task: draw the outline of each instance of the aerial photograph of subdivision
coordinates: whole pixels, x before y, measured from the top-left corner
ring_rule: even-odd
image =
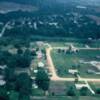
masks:
[[[0,0],[0,100],[100,100],[100,0]]]

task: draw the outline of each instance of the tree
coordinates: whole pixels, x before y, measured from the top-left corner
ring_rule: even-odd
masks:
[[[80,93],[82,96],[86,96],[88,92],[88,88],[87,87],[83,87],[80,89]]]
[[[5,79],[8,81],[13,81],[15,78],[15,74],[14,73],[15,69],[13,68],[6,68],[5,71]]]
[[[7,91],[5,87],[0,87],[0,100],[8,100],[8,98]]]
[[[44,90],[45,91],[47,91],[49,87],[50,80],[47,73],[46,74],[45,70],[41,69],[40,68],[36,76],[36,82],[39,87],[40,88]]]
[[[100,88],[99,88],[97,89],[96,90],[96,94],[100,94]]]
[[[17,49],[17,54],[23,54],[23,50],[20,48]]]
[[[16,54],[14,58],[15,61],[13,65],[17,67],[25,68],[30,66],[31,60],[31,56],[27,54],[24,53],[23,55]]]
[[[1,51],[0,49],[0,64],[3,65],[8,63],[12,56],[12,54],[11,54],[7,51]]]
[[[18,99],[19,97],[19,93],[15,91],[10,91],[9,98],[9,100],[20,100]]]
[[[33,50],[31,53],[31,54],[34,58],[37,54],[36,55],[36,50]]]
[[[21,73],[21,74],[17,76],[16,85],[16,90],[20,92],[22,96],[23,95],[30,95],[31,93],[32,86],[32,82],[29,75],[26,73]]]
[[[76,94],[75,89],[72,87],[70,87],[67,93],[68,96],[75,96]]]

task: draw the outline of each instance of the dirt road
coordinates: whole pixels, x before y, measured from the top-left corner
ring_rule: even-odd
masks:
[[[62,78],[57,75],[56,70],[51,57],[51,51],[54,49],[62,49],[66,48],[67,49],[66,47],[56,47],[52,48],[50,45],[49,48],[46,49],[46,53],[48,65],[49,65],[49,69],[52,74],[51,80],[56,81],[75,81],[75,78]],[[95,79],[97,78],[93,79],[95,78],[79,78],[79,81],[83,81],[94,82],[100,82],[100,79]],[[96,50],[100,50],[100,48],[77,48],[80,49],[85,49]]]

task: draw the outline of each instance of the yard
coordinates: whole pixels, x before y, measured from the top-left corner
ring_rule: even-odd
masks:
[[[78,41],[78,39],[75,43],[75,41],[70,41],[66,42],[68,41],[57,42],[59,41],[55,42],[49,42],[49,44],[53,47],[59,47],[70,46],[68,45],[72,44],[76,47],[85,47],[86,45],[93,48],[95,47],[99,47],[100,49],[100,40],[96,40],[89,42],[88,40],[86,41]]]
[[[99,83],[91,82],[93,83],[89,83],[92,88],[96,93],[98,95],[99,95],[100,97],[100,93],[98,94],[97,91],[98,89],[100,91],[100,83]]]

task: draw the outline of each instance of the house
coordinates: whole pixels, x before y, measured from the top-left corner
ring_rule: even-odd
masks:
[[[40,62],[38,63],[38,67],[43,68],[44,67],[44,63]]]
[[[34,89],[37,89],[38,87],[39,86],[34,83],[32,86]]]
[[[71,74],[79,73],[78,72],[78,70],[76,69],[70,69],[67,71]]]
[[[8,67],[6,66],[8,65],[0,65],[0,69],[3,70]]]
[[[0,65],[0,86],[4,86],[6,84],[6,80],[5,82],[3,72],[4,70],[4,69],[8,66],[4,65]]]
[[[4,76],[2,75],[0,75],[0,86],[4,86],[6,83],[5,79],[4,81]]]
[[[38,71],[39,70],[34,70],[34,73],[37,73]]]
[[[70,51],[70,53],[75,53],[79,51],[79,49],[75,47],[71,44],[69,47],[68,51]]]
[[[81,89],[84,87],[87,87],[88,89],[87,84],[75,84],[76,89],[80,90]]]
[[[1,81],[0,79],[0,86],[4,86],[6,83],[6,81],[2,79]]]
[[[100,62],[96,61],[91,61],[90,64],[95,67],[100,71]]]

